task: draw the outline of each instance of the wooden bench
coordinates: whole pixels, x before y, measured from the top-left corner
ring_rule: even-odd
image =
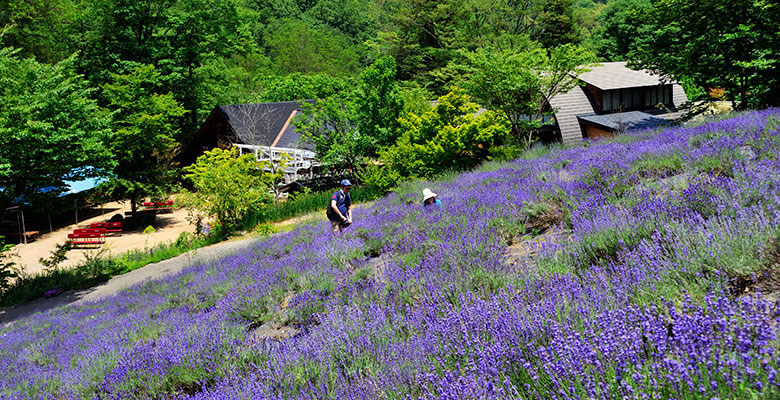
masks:
[[[91,246],[93,245],[99,247],[106,243],[105,242],[106,234],[105,229],[78,229],[71,233],[67,235],[67,236],[71,243],[74,247],[87,246]],[[75,232],[78,231],[88,231],[90,230],[102,230],[102,232]]]
[[[89,225],[90,228],[101,228],[106,229],[106,232],[109,233],[121,232],[123,229],[123,222],[97,222]]]
[[[25,232],[27,241],[33,241],[41,234],[39,233],[41,232],[32,230],[32,231],[29,230]],[[12,232],[12,233],[2,236],[7,236],[8,239],[12,238],[21,242],[21,239],[23,235],[18,232]]]
[[[174,202],[171,200],[163,202],[145,202],[141,205],[144,207],[142,211],[154,211],[157,213],[173,213],[173,206]]]

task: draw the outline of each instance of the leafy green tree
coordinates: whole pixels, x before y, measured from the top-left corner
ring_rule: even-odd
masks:
[[[196,212],[200,211],[215,221],[220,227],[222,236],[226,236],[238,227],[240,223],[257,204],[268,196],[269,184],[273,178],[263,173],[264,165],[256,160],[253,155],[249,154],[239,156],[237,147],[225,150],[216,148],[201,155],[193,165],[184,168],[186,178],[192,182],[194,192],[186,193],[181,199],[182,203],[187,207]]]
[[[41,64],[31,58],[21,59],[16,54],[16,50],[0,49],[0,95],[3,100],[0,109],[0,191],[0,210],[4,210],[14,198],[20,195],[30,197],[41,188],[51,186],[60,188],[64,186],[63,180],[77,180],[98,173],[99,169],[110,170],[112,166],[111,155],[106,145],[111,136],[110,119],[91,98],[92,93],[83,77],[75,73],[75,55],[54,65]],[[84,166],[93,166],[98,169],[83,169]]]
[[[713,0],[705,3],[695,0],[653,0],[654,8],[644,15],[649,28],[649,36],[638,39],[636,55],[638,66],[661,72],[675,81],[689,77],[700,87],[719,87],[725,89],[727,97],[732,100],[736,108],[743,108],[753,105],[780,105],[780,82],[777,72],[780,68],[780,31],[777,26],[780,19],[780,7],[776,2],[757,0]]]
[[[411,114],[400,119],[402,134],[395,145],[380,151],[380,158],[389,170],[388,174],[403,177],[429,177],[444,170],[472,168],[490,157],[491,147],[502,143],[509,131],[506,120],[489,111],[477,115],[479,106],[469,100],[468,96],[460,89],[455,88],[451,93],[439,98],[432,110],[419,115]]]
[[[574,0],[546,0],[542,6],[537,21],[538,26],[535,35],[532,37],[539,42],[546,48],[551,48],[567,44],[579,44],[581,41],[581,33],[577,24],[574,12]]]
[[[4,293],[11,285],[11,279],[17,277],[17,274],[13,271],[14,263],[6,261],[7,253],[13,246],[12,244],[5,244],[4,237],[0,236],[0,294]]]
[[[356,99],[360,134],[372,138],[376,147],[380,148],[394,143],[397,136],[398,119],[403,109],[403,99],[395,79],[396,73],[396,64],[394,59],[390,57],[381,57],[361,73],[360,91]]]
[[[304,13],[304,17],[320,23],[337,30],[357,44],[372,38],[377,27],[377,22],[371,12],[370,1],[364,0],[319,0],[313,6]]]
[[[635,46],[634,44],[640,36],[646,36],[648,32],[645,20],[645,14],[653,8],[650,0],[615,0],[606,6],[599,17],[599,26],[594,33],[594,38],[598,56],[609,61],[620,61],[628,59],[630,53]]]
[[[314,105],[306,103],[303,107],[302,114],[295,119],[294,123],[304,139],[314,143],[317,158],[322,164],[327,165],[335,169],[345,169],[352,172],[356,171],[366,157],[376,151],[375,142],[371,137],[363,134],[358,128],[357,112],[354,103],[350,102],[343,103],[339,100],[334,98],[320,100]]]
[[[204,117],[215,105],[204,101],[213,97],[205,96],[223,81],[214,76],[217,71],[212,68],[206,73],[200,73],[200,69],[216,60],[252,54],[258,51],[247,18],[252,15],[241,12],[236,0],[95,0],[90,3],[84,19],[84,34],[79,43],[84,54],[80,68],[89,78],[93,86],[100,87],[112,81],[114,74],[128,74],[141,65],[155,65],[160,74],[163,93],[170,92],[188,112],[180,121],[182,127],[180,141],[185,142]]]
[[[153,65],[138,66],[131,74],[113,76],[113,82],[104,86],[104,96],[108,102],[108,107],[114,111],[114,135],[111,141],[111,150],[117,162],[112,181],[105,187],[114,197],[130,199],[134,213],[137,201],[143,197],[171,187],[175,179],[174,158],[177,153],[178,146],[174,138],[179,128],[177,121],[185,112],[184,108],[178,103],[171,93],[159,93],[161,76]]]
[[[307,75],[299,73],[292,73],[284,76],[274,75],[264,75],[257,78],[257,84],[260,89],[254,101],[259,102],[275,102],[314,99],[320,99],[332,97],[341,98],[349,98],[354,90],[355,84],[354,79],[334,77],[326,74],[319,74]]]
[[[313,26],[301,20],[291,19],[283,19],[270,26],[268,35],[265,40],[274,64],[279,72],[286,73],[290,72],[311,73],[325,73],[335,76],[347,76],[355,74],[358,70],[359,62],[358,54],[346,38],[334,31],[324,26]]]
[[[6,0],[0,3],[0,28],[7,27],[5,33],[0,36],[0,47],[4,46],[17,48],[23,58],[34,57],[40,62],[55,63],[68,57],[73,51],[75,45],[73,32],[73,27],[79,19],[82,12],[73,0]]]
[[[578,84],[576,76],[587,70],[586,64],[592,57],[580,47],[571,45],[564,45],[549,50],[539,49],[517,53],[510,51],[496,51],[481,49],[474,52],[464,52],[465,64],[452,66],[463,71],[462,86],[480,105],[503,114],[510,123],[513,137],[527,145],[532,144],[534,132],[542,126],[545,116],[553,113],[549,106],[549,100],[557,94],[566,92]]]

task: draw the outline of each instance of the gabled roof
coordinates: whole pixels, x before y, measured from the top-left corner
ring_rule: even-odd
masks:
[[[577,117],[582,120],[610,129],[621,131],[652,128],[664,125],[669,123],[669,121],[640,111],[631,111],[629,112],[617,113],[598,115],[594,114],[584,115],[578,115]]]
[[[263,146],[284,147],[309,148],[311,144],[299,143],[301,136],[295,129],[293,125],[293,118],[301,112],[301,103],[315,104],[315,100],[306,100],[271,103],[260,103],[219,106],[213,111],[220,113],[237,137],[242,143]]]
[[[579,143],[583,138],[577,115],[582,114],[593,114],[595,109],[586,95],[583,87],[576,86],[567,92],[556,95],[550,101],[550,105],[555,109],[555,118],[562,136],[562,140],[564,144],[570,144]]]
[[[590,71],[581,74],[577,77],[584,82],[603,90],[609,90],[616,89],[659,85],[669,83],[662,81],[660,75],[655,75],[646,70],[632,70],[627,67],[627,62],[604,62],[598,66],[592,67]]]

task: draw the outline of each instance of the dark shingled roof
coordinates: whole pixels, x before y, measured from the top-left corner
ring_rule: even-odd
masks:
[[[643,112],[635,111],[628,112],[598,115],[594,114],[586,115],[578,115],[577,117],[581,120],[595,124],[618,131],[653,128],[664,125],[668,123],[667,119],[660,118]]]
[[[314,104],[316,100],[306,100],[300,102],[294,101],[271,103],[240,104],[221,106],[216,108],[228,123],[237,137],[242,143],[265,146],[300,148],[312,150],[313,146],[309,143],[300,143],[301,135],[295,129],[291,119],[300,114],[302,102]]]

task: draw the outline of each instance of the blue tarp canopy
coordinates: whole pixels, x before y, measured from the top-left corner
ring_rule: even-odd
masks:
[[[70,180],[63,180],[64,186],[49,186],[40,188],[35,191],[38,193],[46,193],[54,191],[59,192],[58,197],[63,197],[68,195],[83,192],[92,189],[101,183],[109,181],[107,177],[91,177],[76,181]],[[63,178],[86,172],[95,172],[94,167],[88,166],[84,167],[75,168],[68,174],[63,177]],[[14,199],[13,203],[18,204],[26,204],[24,194]],[[4,192],[6,188],[0,188],[0,193]]]

